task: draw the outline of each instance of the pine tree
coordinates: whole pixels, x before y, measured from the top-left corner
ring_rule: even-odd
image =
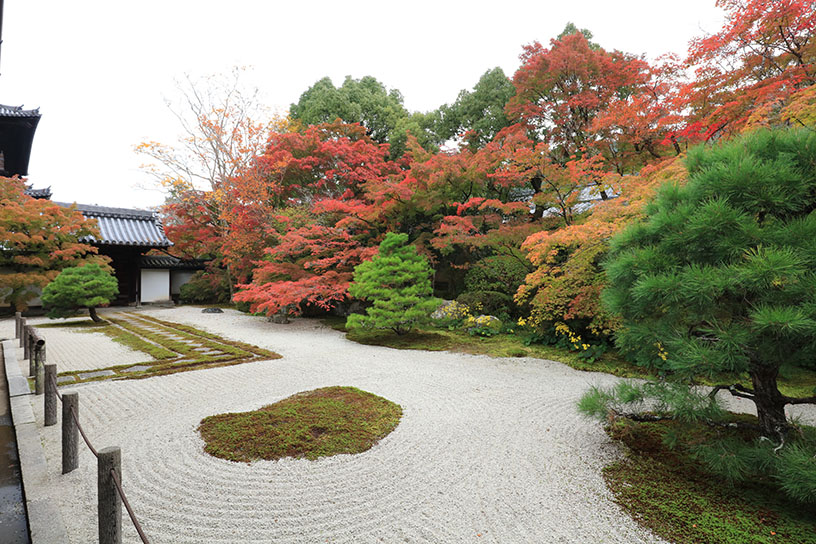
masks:
[[[439,305],[441,301],[432,297],[431,275],[432,271],[427,260],[418,254],[414,245],[407,245],[408,234],[387,233],[379,248],[379,252],[369,261],[364,262],[355,268],[354,281],[349,288],[349,293],[354,297],[370,301],[374,304],[367,309],[367,315],[355,314],[348,317],[348,327],[367,327],[381,329],[390,329],[399,334],[405,334],[415,326],[428,322],[431,314]]]
[[[65,317],[74,314],[79,308],[87,308],[92,319],[96,322],[102,322],[96,312],[96,307],[109,304],[111,300],[118,292],[117,279],[97,264],[88,264],[84,266],[66,268],[50,283],[44,289],[41,298],[44,304],[48,309],[48,316],[52,318]]]
[[[610,286],[603,295],[610,308],[623,316],[624,326],[616,337],[620,347],[672,374],[687,379],[703,375],[713,380],[726,375],[725,390],[755,402],[761,430],[769,437],[778,437],[788,429],[784,409],[787,404],[816,403],[816,397],[794,398],[783,395],[777,388],[777,376],[787,366],[812,366],[816,355],[816,152],[816,135],[811,131],[762,131],[713,147],[699,147],[688,155],[689,182],[685,186],[667,185],[647,210],[647,219],[614,237],[606,270]],[[742,383],[747,374],[751,384]]]
[[[815,368],[816,353],[816,132],[806,130],[760,131],[721,145],[693,149],[686,160],[690,178],[686,185],[667,184],[647,208],[646,219],[613,237],[606,267],[608,286],[603,301],[623,318],[623,327],[615,334],[619,347],[665,375],[665,382],[621,383],[609,390],[593,388],[579,403],[580,411],[604,420],[610,416],[639,420],[672,419],[691,424],[702,421],[754,429],[753,440],[712,438],[695,447],[697,458],[728,480],[772,480],[788,496],[801,502],[816,502],[816,432],[811,428],[797,426],[786,420],[785,405],[816,404],[816,396],[789,397],[778,390],[777,377],[795,367]],[[714,395],[722,389],[755,403],[758,423],[727,423]],[[719,385],[709,392],[693,386],[699,376]]]

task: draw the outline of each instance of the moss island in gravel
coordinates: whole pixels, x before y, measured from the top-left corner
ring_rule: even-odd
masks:
[[[288,457],[313,459],[340,454],[352,454],[366,451],[396,428],[403,412],[400,406],[386,399],[353,387],[332,386],[299,393],[275,403],[250,412],[219,414],[203,419],[198,429],[206,444],[204,450],[213,456],[233,461],[246,462],[263,459],[272,460]]]

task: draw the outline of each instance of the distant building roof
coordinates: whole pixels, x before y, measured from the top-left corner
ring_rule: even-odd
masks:
[[[30,187],[25,189],[25,194],[33,198],[38,199],[45,199],[47,200],[51,198],[52,192],[50,187],[42,189],[35,189]]]
[[[0,117],[34,117],[38,118],[42,115],[39,112],[39,107],[31,110],[26,110],[21,106],[12,106],[4,105],[0,104]]]
[[[199,270],[204,269],[204,262],[197,260],[183,260],[169,255],[165,256],[148,255],[140,257],[140,268],[155,269]]]
[[[98,220],[101,239],[89,237],[85,241],[102,245],[137,246],[146,247],[169,247],[174,244],[166,237],[158,215],[151,211],[77,204],[76,207],[86,218]],[[59,206],[69,207],[73,204],[56,202]]]
[[[39,109],[25,110],[20,106],[14,106],[0,105],[0,175],[8,177],[15,175],[28,175],[28,168],[34,134],[41,116]]]

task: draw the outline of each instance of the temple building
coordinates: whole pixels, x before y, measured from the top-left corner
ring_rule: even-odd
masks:
[[[11,177],[15,175],[24,176],[28,175],[28,166],[34,135],[41,116],[39,109],[25,110],[21,106],[17,107],[13,106],[0,105],[0,176]]]
[[[97,239],[92,237],[80,240],[97,247],[99,254],[109,257],[119,285],[119,294],[113,305],[138,305],[144,303],[169,303],[178,297],[180,286],[187,282],[195,271],[204,268],[201,263],[194,261],[185,261],[170,255],[145,255],[152,250],[165,250],[174,245],[166,236],[157,213],[149,211],[92,205],[76,204],[76,208],[88,219],[96,219],[101,236]],[[75,204],[57,202],[59,206],[69,207]]]

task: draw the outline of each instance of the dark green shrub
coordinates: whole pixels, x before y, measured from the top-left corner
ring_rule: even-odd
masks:
[[[195,273],[188,282],[181,286],[180,291],[179,298],[182,303],[191,304],[209,304],[226,303],[230,302],[229,286],[226,274],[220,271],[201,270]]]
[[[514,306],[512,297],[504,293],[495,291],[475,291],[463,293],[456,299],[458,303],[468,306],[474,314],[483,314],[494,315],[504,320],[508,320],[511,314],[511,310]]]

